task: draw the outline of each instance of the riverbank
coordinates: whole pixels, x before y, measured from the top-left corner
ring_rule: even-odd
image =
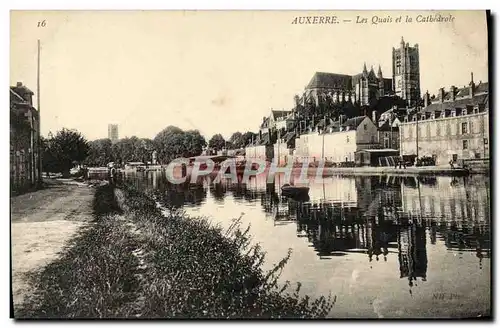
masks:
[[[92,218],[92,204],[94,189],[74,184],[70,185],[54,180],[46,180],[43,189],[16,196],[10,198],[12,270],[12,288],[13,304],[15,313],[25,297],[32,292],[28,277],[30,273],[40,270],[58,257],[58,253],[65,249],[69,241],[76,235],[77,231],[86,225]]]
[[[33,277],[34,292],[20,310],[20,316],[26,318],[40,317],[81,318],[316,318],[326,317],[334,303],[324,297],[314,300],[299,297],[298,291],[291,293],[277,282],[281,270],[288,260],[288,255],[269,272],[265,272],[260,268],[265,256],[258,246],[252,246],[247,231],[240,231],[238,221],[226,231],[212,225],[205,219],[188,217],[182,213],[174,211],[161,211],[153,199],[132,189],[104,186],[97,189],[93,202],[94,220],[90,228],[81,230],[79,236],[73,240],[72,247],[65,251],[60,258],[49,265],[41,272]]]
[[[336,174],[345,176],[352,175],[398,175],[400,176],[417,175],[452,176],[462,176],[470,174],[468,170],[461,168],[455,168],[453,169],[449,166],[423,166],[419,167],[411,166],[406,168],[382,167],[364,167],[342,168],[336,168],[332,167],[323,169],[323,175],[332,175]]]

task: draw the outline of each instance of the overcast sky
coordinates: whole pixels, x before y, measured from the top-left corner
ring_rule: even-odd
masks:
[[[417,23],[397,24],[393,20],[400,15],[416,18],[419,14],[428,15],[438,12],[301,12],[297,11],[203,12],[129,11],[117,12],[62,11],[58,12],[11,12],[11,86],[20,80],[36,92],[36,61],[37,39],[41,39],[41,97],[42,135],[65,127],[79,130],[90,140],[107,137],[107,123],[118,123],[120,137],[133,136],[152,138],[169,124],[185,129],[198,129],[208,137],[219,132],[227,138],[235,131],[257,131],[263,116],[268,115],[270,109],[291,109],[294,94],[300,93],[316,71],[352,74],[360,73],[364,63],[377,69],[380,63],[385,77],[391,77],[392,47],[398,47],[402,35],[411,45],[419,43],[420,52],[421,90],[433,93],[440,87],[462,86],[470,82],[470,71],[474,72],[475,81],[486,81],[488,77],[486,16],[484,12],[451,12],[455,18],[453,23]],[[337,15],[340,20],[351,19],[350,23],[319,25],[291,24],[296,16]],[[392,16],[393,23],[373,25],[371,21],[373,15],[381,17]],[[368,18],[368,24],[355,24],[357,15]],[[47,26],[38,29],[37,22],[44,20]],[[440,12],[445,17],[451,13]]]

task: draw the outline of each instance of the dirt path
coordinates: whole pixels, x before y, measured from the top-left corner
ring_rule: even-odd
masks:
[[[11,229],[12,273],[12,286],[14,306],[20,304],[29,290],[29,286],[26,280],[26,273],[40,269],[55,259],[68,242],[80,228],[92,219],[92,204],[94,189],[86,186],[60,184],[62,185],[53,185],[46,189],[18,196],[11,198]]]

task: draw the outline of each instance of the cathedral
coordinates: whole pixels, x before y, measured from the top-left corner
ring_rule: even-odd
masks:
[[[295,100],[296,106],[311,104],[317,108],[326,103],[333,105],[337,104],[346,105],[352,108],[359,108],[367,107],[373,110],[384,111],[387,104],[394,100],[403,101],[407,107],[412,107],[418,104],[420,97],[420,83],[418,43],[412,48],[402,37],[399,47],[392,49],[392,78],[384,78],[380,65],[376,73],[373,67],[368,71],[365,63],[361,73],[354,75],[350,75],[334,73],[316,72],[305,89],[302,97],[296,96]],[[357,112],[361,114],[362,110]]]
[[[361,106],[369,106],[375,103],[379,98],[392,93],[392,79],[384,78],[380,66],[376,74],[373,67],[368,71],[365,64],[361,73],[352,76],[348,75],[333,73],[316,72],[305,89],[303,100],[312,101],[318,107],[322,101],[328,98],[335,104],[349,102]]]

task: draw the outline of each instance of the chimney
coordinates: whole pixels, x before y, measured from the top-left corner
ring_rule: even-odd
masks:
[[[22,87],[23,86],[22,82],[17,82],[16,87]]]
[[[444,88],[441,88],[440,87],[439,92],[438,96],[441,103],[445,102],[444,101],[445,93]]]
[[[428,91],[426,91],[426,93],[424,95],[424,108],[430,105],[431,103],[430,95]]]
[[[473,79],[473,72],[471,72],[471,80],[469,84],[469,94],[472,99],[474,97],[475,89],[475,85]]]
[[[374,110],[372,112],[372,119],[373,123],[377,125],[377,112],[378,111]]]
[[[454,101],[456,100],[456,93],[457,89],[456,87],[452,85],[450,88],[450,90],[451,100]]]

